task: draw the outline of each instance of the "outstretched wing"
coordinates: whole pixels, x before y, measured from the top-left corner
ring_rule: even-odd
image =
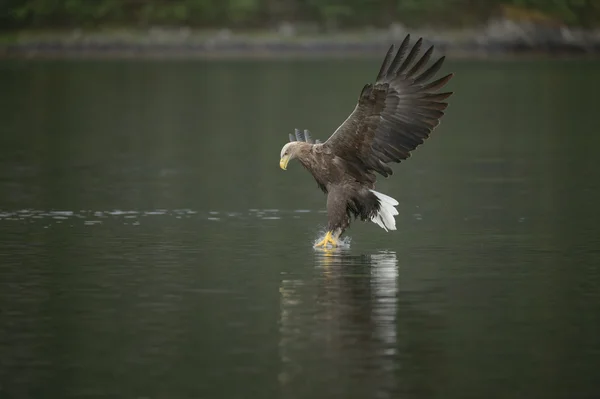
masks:
[[[393,44],[390,48],[383,62],[375,83],[365,85],[361,93],[356,108],[346,120],[323,145],[327,150],[351,164],[354,173],[371,174],[374,182],[373,170],[386,177],[392,174],[392,170],[387,164],[391,162],[400,162],[410,156],[410,152],[422,143],[439,123],[447,104],[444,100],[450,96],[452,92],[437,93],[450,79],[453,75],[449,74],[437,80],[430,82],[442,65],[445,57],[440,58],[422,72],[429,60],[433,51],[433,45],[411,66],[417,58],[423,39],[418,40],[406,55],[411,35],[407,35],[395,55]]]

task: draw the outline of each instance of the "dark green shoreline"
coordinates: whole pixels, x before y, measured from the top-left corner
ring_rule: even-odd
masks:
[[[384,33],[348,33],[331,35],[282,37],[268,32],[245,34],[234,34],[228,31],[212,32],[193,32],[175,29],[158,32],[141,32],[125,31],[108,33],[104,32],[52,32],[24,33],[0,36],[0,58],[130,58],[147,57],[170,58],[211,58],[328,57],[381,55],[391,43],[399,43],[405,34],[392,35]],[[488,58],[520,56],[595,57],[600,56],[600,34],[590,34],[580,38],[567,40],[557,35],[540,35],[536,37],[504,39],[492,38],[481,32],[473,31],[469,33],[459,32],[436,33],[411,31],[412,38],[424,37],[428,43],[435,45],[438,52],[457,58]]]

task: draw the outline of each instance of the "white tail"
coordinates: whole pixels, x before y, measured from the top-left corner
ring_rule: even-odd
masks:
[[[396,230],[396,225],[394,217],[398,212],[395,207],[399,202],[393,198],[389,196],[373,190],[369,190],[379,199],[380,204],[380,208],[377,214],[371,218],[371,221],[375,223],[385,230]]]

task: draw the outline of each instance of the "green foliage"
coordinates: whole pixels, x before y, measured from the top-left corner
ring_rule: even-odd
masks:
[[[229,0],[228,9],[228,15],[231,20],[235,23],[240,23],[247,22],[255,18],[257,13],[259,9],[259,1],[255,0]]]
[[[165,24],[210,27],[228,26],[233,27],[263,26],[268,23],[275,23],[282,19],[294,22],[317,22],[321,27],[334,29],[368,25],[381,26],[397,21],[410,26],[428,24],[437,25],[466,25],[483,21],[502,6],[513,6],[518,8],[542,12],[567,24],[587,26],[600,26],[600,0],[143,0],[0,0],[0,21],[4,27],[78,27],[108,25],[140,25]]]
[[[600,0],[513,0],[509,3],[519,6],[542,11],[554,16],[569,24],[588,26],[597,25],[600,21]]]

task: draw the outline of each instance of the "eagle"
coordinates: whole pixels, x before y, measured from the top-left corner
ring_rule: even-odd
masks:
[[[410,157],[411,152],[424,142],[438,125],[448,105],[445,101],[454,92],[439,92],[454,75],[451,73],[433,81],[445,59],[444,55],[428,66],[434,47],[430,47],[419,57],[423,39],[419,38],[411,47],[409,33],[395,52],[395,45],[390,46],[374,83],[367,84],[363,87],[354,110],[325,142],[312,139],[309,130],[301,131],[297,129],[280,151],[280,168],[286,170],[290,160],[297,159],[312,175],[320,188],[327,196],[327,234],[315,247],[337,246],[340,235],[350,226],[352,217],[365,221],[371,220],[385,230],[396,230],[395,216],[398,212],[395,207],[399,203],[393,198],[375,190],[376,173],[386,178],[393,173],[389,163],[398,163]]]

